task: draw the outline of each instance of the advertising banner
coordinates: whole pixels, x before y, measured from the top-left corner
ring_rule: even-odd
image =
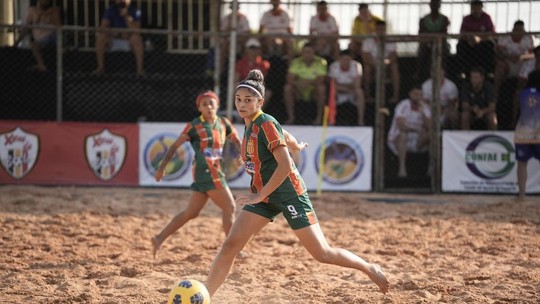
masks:
[[[371,191],[372,129],[365,127],[334,127],[328,130],[325,144],[323,173],[321,186],[323,190],[366,191]],[[140,137],[139,176],[140,184],[144,186],[174,186],[189,187],[193,181],[191,169],[194,153],[189,143],[184,143],[173,157],[167,167],[165,176],[161,182],[155,182],[154,175],[159,166],[159,162],[169,147],[176,139],[185,126],[185,123],[141,123],[140,128]],[[318,186],[319,157],[323,152],[321,139],[322,135],[322,127],[292,126],[285,126],[286,130],[292,134],[300,141],[304,141],[309,144],[308,148],[302,152],[293,154],[292,157],[305,181],[309,190],[316,190]],[[249,188],[250,176],[246,174],[241,164],[236,161],[239,152],[228,144],[223,151],[224,167],[227,177],[228,183],[231,188]],[[235,125],[240,136],[243,136],[244,125]]]
[[[477,131],[464,132],[460,131],[444,131],[442,146],[442,190],[448,192],[508,193],[518,193],[517,176],[517,166],[513,141],[513,132],[497,131],[499,132]],[[540,193],[540,166],[538,160],[532,159],[528,164],[527,193]]]
[[[136,124],[112,124],[33,122],[0,121],[0,163],[2,168],[0,172],[0,184],[64,184],[87,185],[138,185],[137,174],[138,128]]]

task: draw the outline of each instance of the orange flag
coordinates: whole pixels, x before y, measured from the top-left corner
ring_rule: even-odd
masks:
[[[329,113],[328,124],[331,125],[335,125],[336,113],[336,95],[334,81],[335,80],[331,79],[329,85],[328,103],[329,109]]]

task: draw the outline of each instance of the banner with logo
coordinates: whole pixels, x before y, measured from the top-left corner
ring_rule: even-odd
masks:
[[[79,123],[30,122],[0,121],[0,162],[2,169],[0,173],[0,184],[59,184],[82,185],[138,185],[137,174],[138,128],[136,124],[103,124]]]
[[[491,193],[518,193],[517,176],[517,165],[513,141],[513,132],[504,132],[472,131],[468,132],[458,131],[444,131],[442,146],[442,190],[446,192],[468,192]],[[528,164],[527,193],[540,193],[540,164],[534,157]]]
[[[323,178],[321,185],[323,190],[366,191],[371,191],[372,133],[372,129],[365,127],[334,127],[329,129],[325,143],[324,154]],[[187,187],[191,185],[193,181],[191,169],[194,153],[189,142],[184,143],[173,157],[166,168],[166,174],[161,182],[156,182],[154,176],[162,157],[184,128],[186,123],[141,123],[140,128],[140,139],[139,176],[140,184],[144,186],[176,186]],[[322,127],[285,126],[286,130],[295,136],[298,140],[307,142],[310,146],[305,150],[291,155],[301,174],[309,190],[316,190],[318,186],[319,157],[323,151],[321,143]],[[226,145],[223,154],[224,169],[227,175],[228,184],[232,188],[248,188],[250,183],[250,177],[245,171],[241,163],[236,162],[239,152],[230,145]],[[235,125],[241,138],[244,130],[244,125]]]

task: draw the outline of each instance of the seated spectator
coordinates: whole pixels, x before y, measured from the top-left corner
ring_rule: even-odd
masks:
[[[261,38],[263,54],[268,58],[274,56],[286,58],[290,63],[294,55],[292,41],[289,37],[279,37],[275,34],[292,34],[292,29],[291,20],[287,11],[282,8],[280,0],[270,0],[272,7],[272,9],[264,13],[260,21],[259,34],[273,34],[268,36]]]
[[[245,14],[241,13],[239,9],[239,3],[238,5],[238,9],[236,13],[237,22],[236,26],[237,38],[237,54],[244,54],[244,46],[249,37],[250,31],[250,27],[249,22]],[[221,59],[222,63],[226,63],[229,57],[230,39],[228,35],[222,38],[220,46],[221,48]],[[220,21],[220,31],[225,33],[229,33],[231,29],[232,22],[232,18],[234,14],[231,10],[231,12],[223,17]],[[230,7],[232,11],[232,2]]]
[[[494,43],[491,37],[485,36],[478,36],[477,33],[495,33],[495,29],[490,15],[483,11],[483,3],[479,0],[473,0],[470,5],[471,13],[463,18],[460,31],[461,37],[457,45],[457,52],[456,56],[460,66],[460,72],[467,74],[471,66],[481,66],[485,71],[492,72],[494,67]]]
[[[319,125],[322,121],[322,112],[326,97],[326,89],[325,85],[327,70],[327,63],[325,59],[315,55],[314,47],[307,42],[303,47],[300,56],[292,60],[291,64],[288,71],[284,92],[285,105],[288,118],[284,124],[309,124],[314,123]],[[302,111],[302,115],[295,116],[297,105]],[[315,119],[311,120],[313,117],[315,113]],[[297,104],[298,100],[302,104]]]
[[[239,60],[236,63],[235,80],[235,84],[239,83],[241,80],[246,79],[250,71],[256,69],[260,70],[263,74],[266,80],[270,67],[270,62],[262,57],[261,52],[261,44],[257,38],[251,38],[246,42],[245,47],[244,56]],[[268,104],[272,96],[272,92],[267,86],[265,94],[265,101],[263,105],[263,108]]]
[[[124,51],[131,49],[134,53],[136,64],[136,73],[138,77],[144,75],[143,62],[143,58],[144,52],[142,38],[139,32],[108,32],[107,29],[111,28],[136,29],[140,29],[141,14],[140,10],[129,0],[115,0],[105,11],[101,20],[100,30],[96,38],[96,50],[97,68],[93,74],[102,75],[105,71],[105,65],[104,56],[106,49],[113,51],[119,50]]]
[[[468,83],[467,81],[461,91],[461,95],[460,99],[462,103],[462,110],[461,121],[463,130],[480,129],[497,130],[496,99],[494,87],[491,83],[485,80],[485,72],[483,68],[478,67],[471,69]]]
[[[445,77],[445,70],[441,68],[441,72],[439,77],[440,81],[439,93],[440,111],[439,116],[440,126],[445,129],[453,129],[458,128],[458,124],[459,118],[458,114],[459,96],[459,92],[457,86],[449,79]],[[431,104],[434,100],[433,95],[433,79],[427,79],[422,85],[423,97],[431,108]]]
[[[338,25],[336,19],[328,12],[327,1],[319,1],[317,4],[317,14],[311,18],[309,32],[314,38],[310,41],[314,46],[316,54],[326,59],[328,64],[337,59],[339,51],[338,37],[339,33]],[[317,37],[317,35],[332,35],[332,37]]]
[[[499,39],[495,49],[496,59],[496,65],[494,81],[496,93],[498,92],[504,79],[518,76],[518,74],[524,61],[531,58],[533,49],[534,48],[532,35],[528,35],[525,33],[524,22],[519,20],[514,23],[511,35],[509,36],[504,36]]]
[[[339,59],[330,65],[328,75],[330,80],[334,82],[337,112],[336,125],[352,125],[357,124],[363,127],[364,123],[364,111],[365,105],[364,94],[362,88],[362,67],[360,63],[352,59],[351,53],[348,49],[340,52]]]
[[[30,34],[31,40],[31,47],[36,64],[33,69],[40,72],[44,72],[48,70],[41,53],[42,47],[52,46],[54,47],[56,43],[56,31],[53,29],[48,29],[36,27],[32,28],[24,27],[21,34],[14,44],[15,47]],[[60,9],[52,5],[52,0],[38,0],[36,6],[29,7],[25,20],[25,25],[44,26],[61,26]]]
[[[351,34],[352,36],[363,35],[370,35],[375,34],[376,23],[383,20],[382,18],[371,14],[367,3],[360,3],[359,6],[359,15],[355,17],[352,27]],[[352,37],[349,47],[352,53],[353,58],[358,60],[362,60],[362,37]]]
[[[421,18],[419,24],[419,34],[447,34],[450,23],[448,17],[440,13],[441,0],[430,0],[430,13]],[[433,44],[436,38],[426,38],[421,40],[418,50],[418,63],[417,67],[418,79],[422,81],[430,76],[430,72]],[[445,59],[449,54],[449,45],[445,39],[443,39],[442,44],[443,49],[442,52],[442,62],[444,66]]]
[[[373,38],[372,37],[368,38],[363,42],[362,49],[362,55],[364,71],[364,89],[367,102],[373,102],[374,98],[372,87],[375,78],[376,66],[380,58],[383,53],[385,66],[389,68],[389,73],[391,80],[393,93],[389,98],[390,103],[395,104],[399,99],[399,93],[400,77],[398,68],[396,43],[390,42],[384,42],[384,52],[379,51],[379,40],[386,35],[386,23],[383,21],[378,21],[375,30],[377,37]]]
[[[417,85],[412,87],[409,93],[409,98],[401,101],[396,106],[390,129],[388,135],[387,142],[390,149],[398,158],[399,166],[398,173],[398,177],[407,177],[406,162],[408,152],[416,153],[429,151],[429,145],[431,136],[430,132],[431,128],[431,112],[430,107],[423,100],[421,87]]]

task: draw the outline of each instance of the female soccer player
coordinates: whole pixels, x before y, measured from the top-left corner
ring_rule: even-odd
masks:
[[[287,150],[283,131],[279,123],[271,116],[261,111],[264,101],[265,87],[262,73],[258,70],[252,70],[246,79],[240,82],[236,89],[235,105],[239,115],[245,121],[245,131],[241,149],[246,171],[252,176],[251,193],[236,195],[236,203],[243,207],[243,211],[239,214],[219,252],[214,259],[207,279],[206,286],[211,296],[215,293],[227,277],[238,254],[255,234],[282,212],[301,243],[314,258],[321,262],[357,269],[363,272],[385,293],[389,290],[389,282],[379,266],[368,262],[344,249],[330,247],[326,240],[319,224],[304,183]]]
[[[162,243],[172,234],[192,219],[196,218],[205,205],[209,197],[222,211],[222,223],[224,232],[228,234],[234,220],[235,204],[232,194],[227,184],[221,164],[221,156],[226,139],[229,139],[240,150],[240,140],[235,128],[228,119],[217,115],[217,111],[219,107],[219,98],[214,92],[208,91],[199,95],[196,100],[196,106],[201,115],[186,125],[183,131],[168,150],[155,174],[157,182],[163,178],[165,168],[179,147],[189,140],[195,152],[195,159],[193,173],[194,182],[191,186],[193,193],[187,207],[179,213],[164,227],[162,231],[151,239],[152,251],[154,258]],[[305,148],[307,144],[298,142],[289,133],[285,132],[287,146],[292,153],[297,152]]]

